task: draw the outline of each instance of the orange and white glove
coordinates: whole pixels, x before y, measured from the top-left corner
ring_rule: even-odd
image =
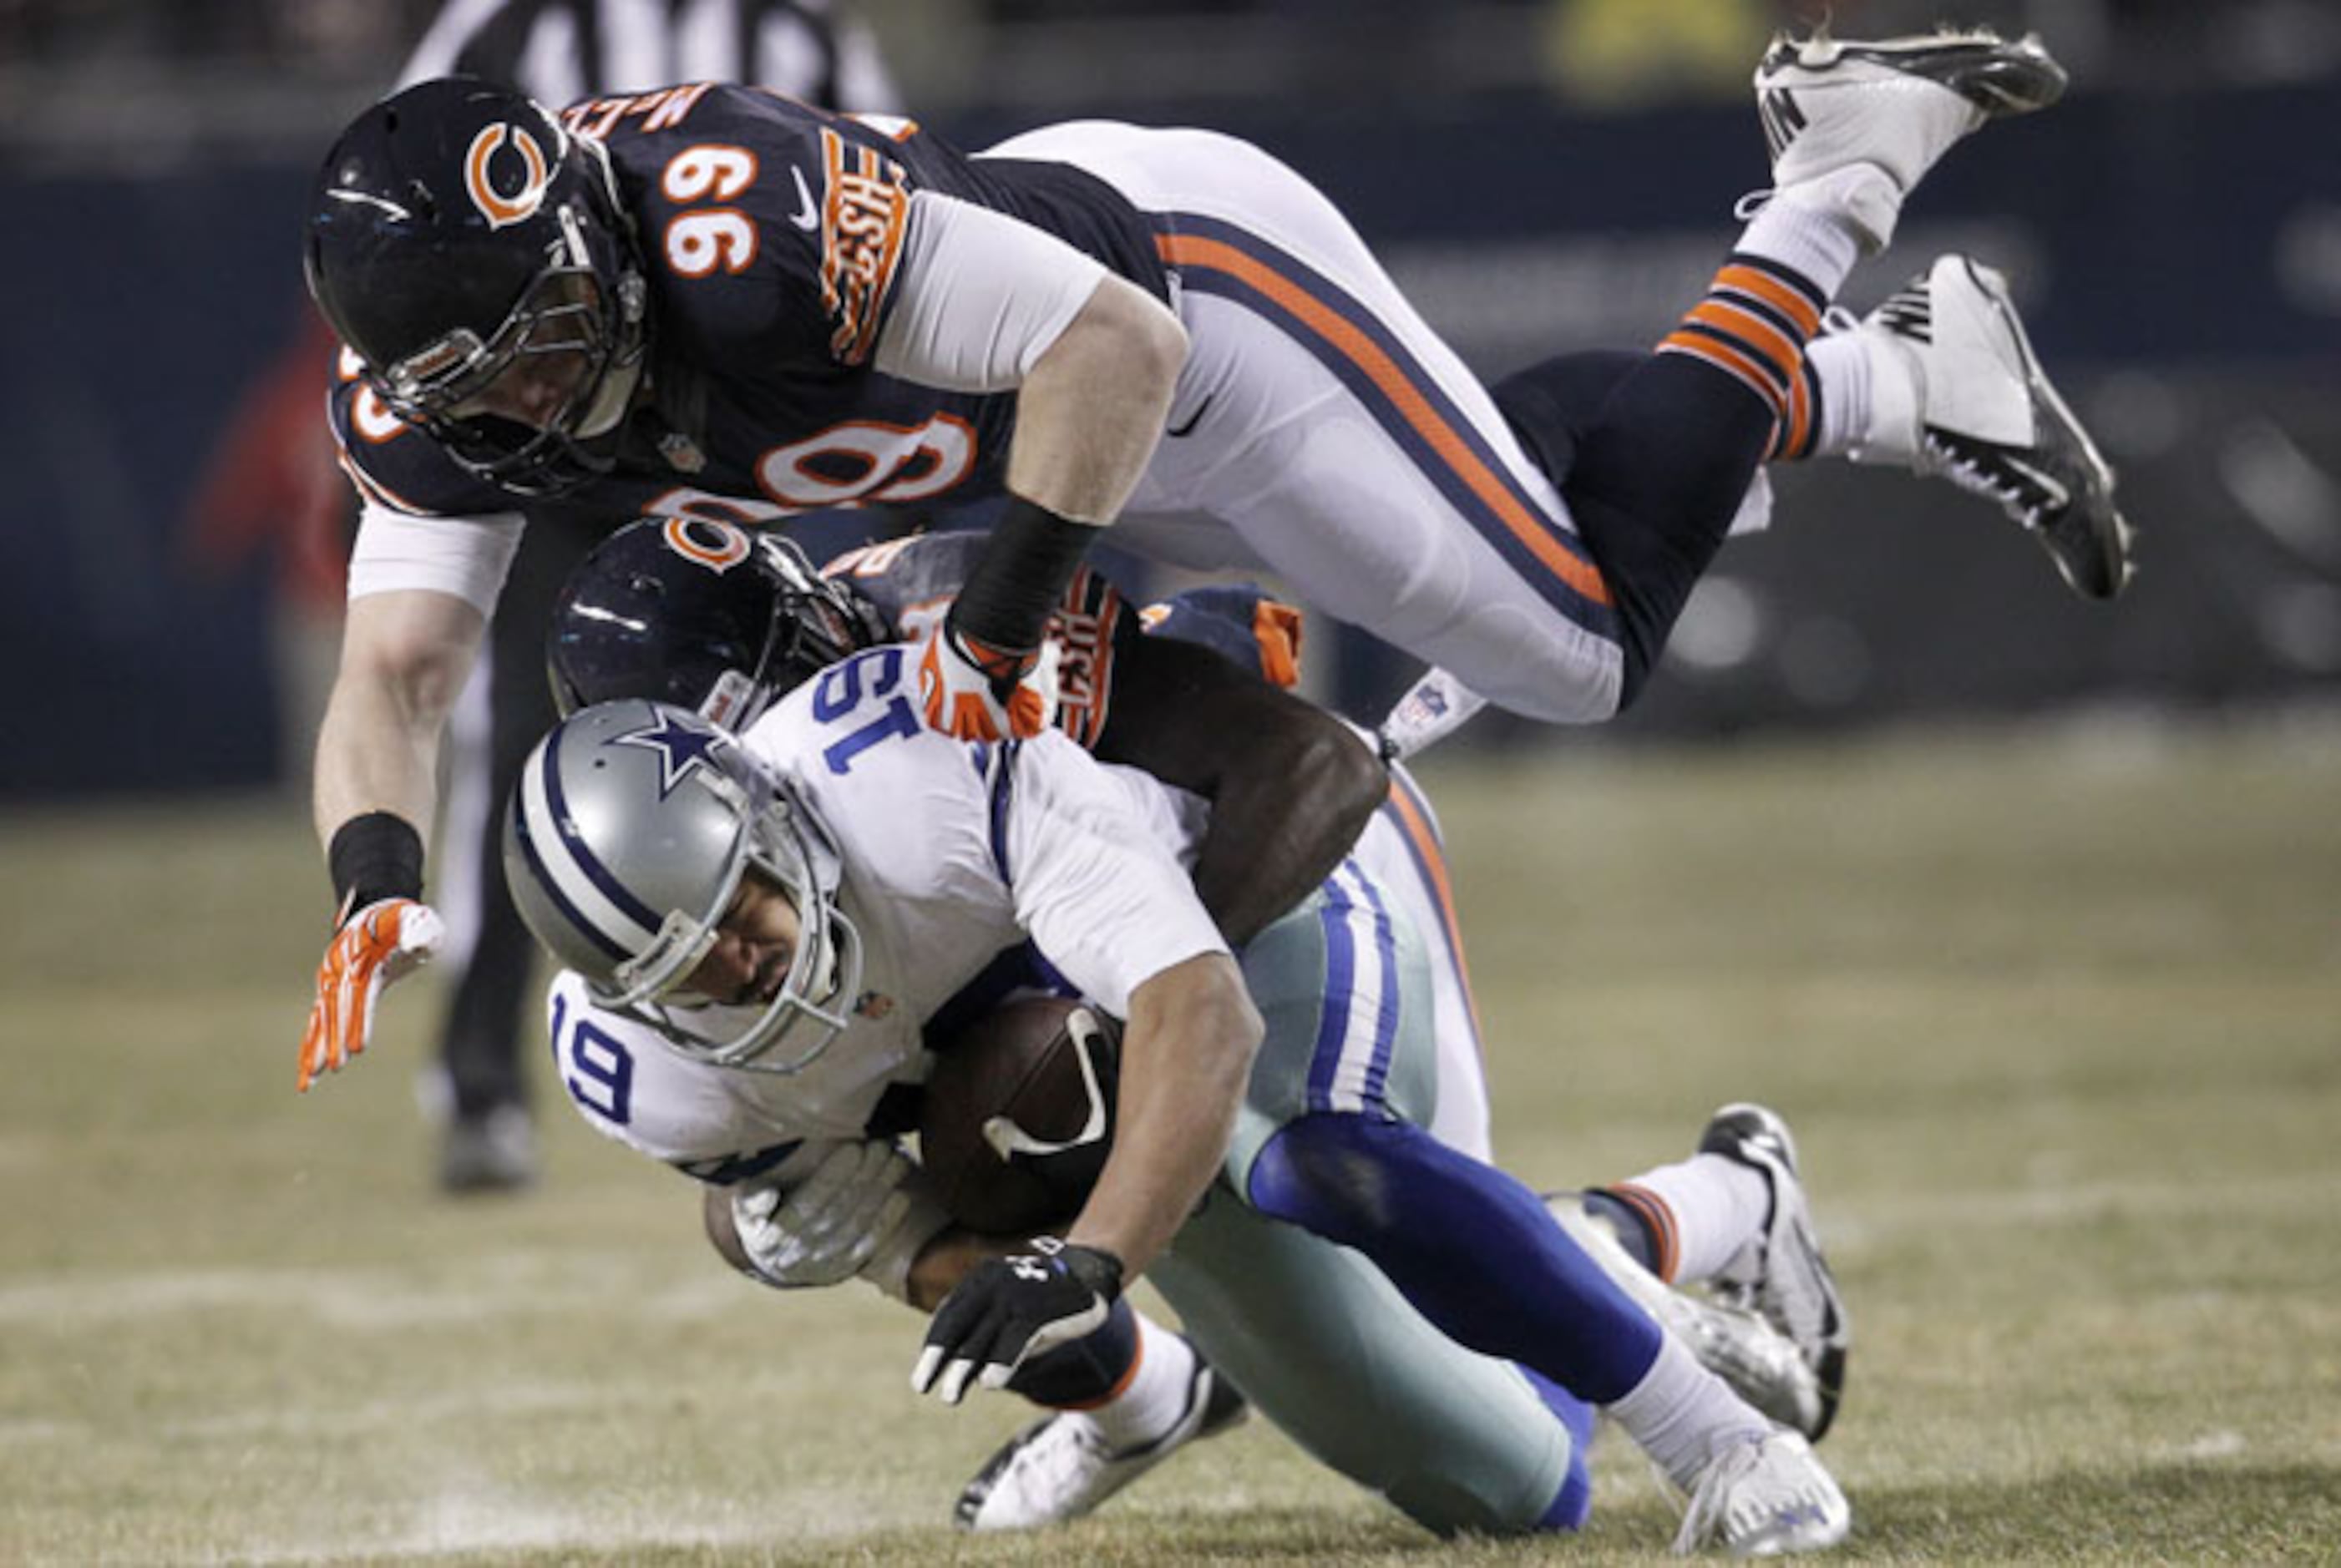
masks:
[[[444,934],[441,918],[427,906],[408,898],[380,898],[352,914],[335,933],[317,972],[315,998],[301,1047],[298,1087],[304,1093],[318,1073],[336,1070],[365,1048],[382,989],[421,966],[435,952]]]
[[[1058,704],[1058,669],[1061,649],[1055,639],[1045,637],[1037,650],[997,650],[960,632],[948,619],[925,640],[918,664],[921,710],[927,727],[961,739],[981,741],[1033,738],[1053,724]]]

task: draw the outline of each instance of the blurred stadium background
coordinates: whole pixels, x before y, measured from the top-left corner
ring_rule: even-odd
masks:
[[[1717,1100],[1759,1093],[1796,1114],[1865,1331],[1858,1399],[1832,1446],[1882,1560],[2330,1561],[2341,1553],[2341,6],[2331,0],[1875,0],[1836,7],[1847,34],[1962,19],[2041,29],[2076,77],[2067,104],[1964,148],[1926,187],[1888,262],[1857,273],[1850,303],[1868,303],[1939,249],[1966,248],[2017,274],[2038,345],[2123,471],[2142,576],[2114,608],[2072,602],[2032,549],[1970,500],[1871,471],[1788,474],[1775,532],[1728,550],[1644,705],[1619,725],[1565,735],[1488,716],[1434,755],[1499,1080],[1499,1146],[1533,1180],[1579,1181],[1670,1156]],[[0,0],[0,419],[11,461],[0,534],[0,656],[17,681],[0,724],[1,1053],[0,1561],[330,1561],[440,1555],[506,1561],[1408,1561],[1429,1544],[1254,1429],[1056,1547],[954,1545],[931,1526],[1013,1411],[931,1418],[902,1391],[907,1324],[842,1300],[775,1305],[721,1274],[696,1240],[686,1192],[566,1126],[551,1127],[546,1186],[520,1204],[463,1207],[430,1196],[406,1085],[433,1008],[399,993],[379,1060],[295,1103],[292,1056],[326,896],[301,799],[314,716],[334,648],[335,545],[202,514],[238,402],[304,329],[298,224],[314,164],[340,124],[389,84],[434,0]],[[1778,6],[1758,0],[863,0],[911,110],[966,144],[1082,114],[1216,125],[1255,137],[1327,186],[1469,359],[1497,373],[1556,345],[1647,343],[1706,280],[1735,198],[1764,174],[1744,80]],[[1602,1524],[1582,1543],[1467,1551],[1465,1561],[1599,1560],[1655,1548],[1669,1524],[1647,1478],[1608,1454]],[[1319,626],[1310,675],[1327,699],[1370,715],[1410,671],[1367,638]]]

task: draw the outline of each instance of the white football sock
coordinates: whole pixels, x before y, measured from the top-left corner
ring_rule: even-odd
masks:
[[[1859,227],[1848,212],[1847,202],[1871,180],[1885,180],[1883,173],[1868,165],[1858,165],[1772,194],[1748,223],[1735,250],[1788,266],[1811,283],[1826,299],[1834,300],[1860,254]]]
[[[1770,193],[1767,209],[1785,204],[1800,207],[1826,218],[1842,236],[1855,256],[1878,254],[1888,247],[1897,226],[1905,194],[1883,166],[1858,162],[1815,177],[1779,187]]]
[[[1140,1343],[1135,1365],[1113,1397],[1087,1412],[1111,1449],[1121,1452],[1146,1446],[1167,1434],[1186,1412],[1198,1356],[1184,1337],[1154,1323],[1134,1309]]]
[[[1624,1397],[1602,1408],[1686,1494],[1715,1452],[1734,1440],[1769,1434],[1773,1424],[1742,1400],[1720,1378],[1699,1365],[1694,1354],[1668,1334],[1649,1371]]]
[[[1844,456],[1863,442],[1869,426],[1876,367],[1880,360],[1898,358],[1868,340],[1874,335],[1852,330],[1826,334],[1807,346],[1806,360],[1821,386],[1819,425],[1809,457]],[[1892,373],[1905,373],[1898,362]]]
[[[1846,453],[1857,461],[1908,468],[1917,467],[1923,449],[1921,432],[1925,380],[1917,350],[1890,332],[1873,329],[1839,333],[1822,341],[1828,343],[1844,342],[1857,353],[1864,370],[1859,409],[1844,416],[1842,435]],[[1825,417],[1824,438],[1838,422]]]
[[[1613,1186],[1639,1188],[1667,1206],[1673,1217],[1678,1255],[1673,1283],[1679,1285],[1714,1278],[1744,1249],[1760,1238],[1769,1216],[1770,1186],[1762,1173],[1719,1154],[1702,1154],[1646,1172]]]

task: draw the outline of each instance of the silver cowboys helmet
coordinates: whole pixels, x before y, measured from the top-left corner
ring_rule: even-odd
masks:
[[[506,818],[503,852],[507,883],[519,913],[540,942],[583,978],[601,1003],[652,1025],[682,1053],[722,1066],[792,1075],[810,1066],[847,1026],[861,987],[862,948],[857,930],[837,907],[841,865],[832,839],[782,779],[723,730],[685,710],[641,699],[589,706],[558,724],[529,756]],[[785,978],[769,1003],[722,1006],[684,987],[712,947],[744,877],[760,872],[788,897],[800,926]]]

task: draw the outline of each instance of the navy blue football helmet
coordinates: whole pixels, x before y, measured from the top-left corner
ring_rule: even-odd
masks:
[[[647,345],[647,285],[606,153],[520,93],[473,78],[452,77],[423,82],[370,107],[345,130],[323,164],[310,203],[304,263],[311,293],[378,394],[396,416],[430,432],[466,471],[520,496],[557,495],[610,470],[608,432],[633,384]],[[552,383],[529,423],[468,406],[520,362]]]
[[[782,537],[697,515],[636,519],[596,545],[564,583],[548,633],[547,661],[556,703],[565,716],[593,704],[635,697],[682,707],[731,729],[743,729],[784,693],[840,658],[898,637],[879,609],[845,583],[822,577],[797,545]]]

